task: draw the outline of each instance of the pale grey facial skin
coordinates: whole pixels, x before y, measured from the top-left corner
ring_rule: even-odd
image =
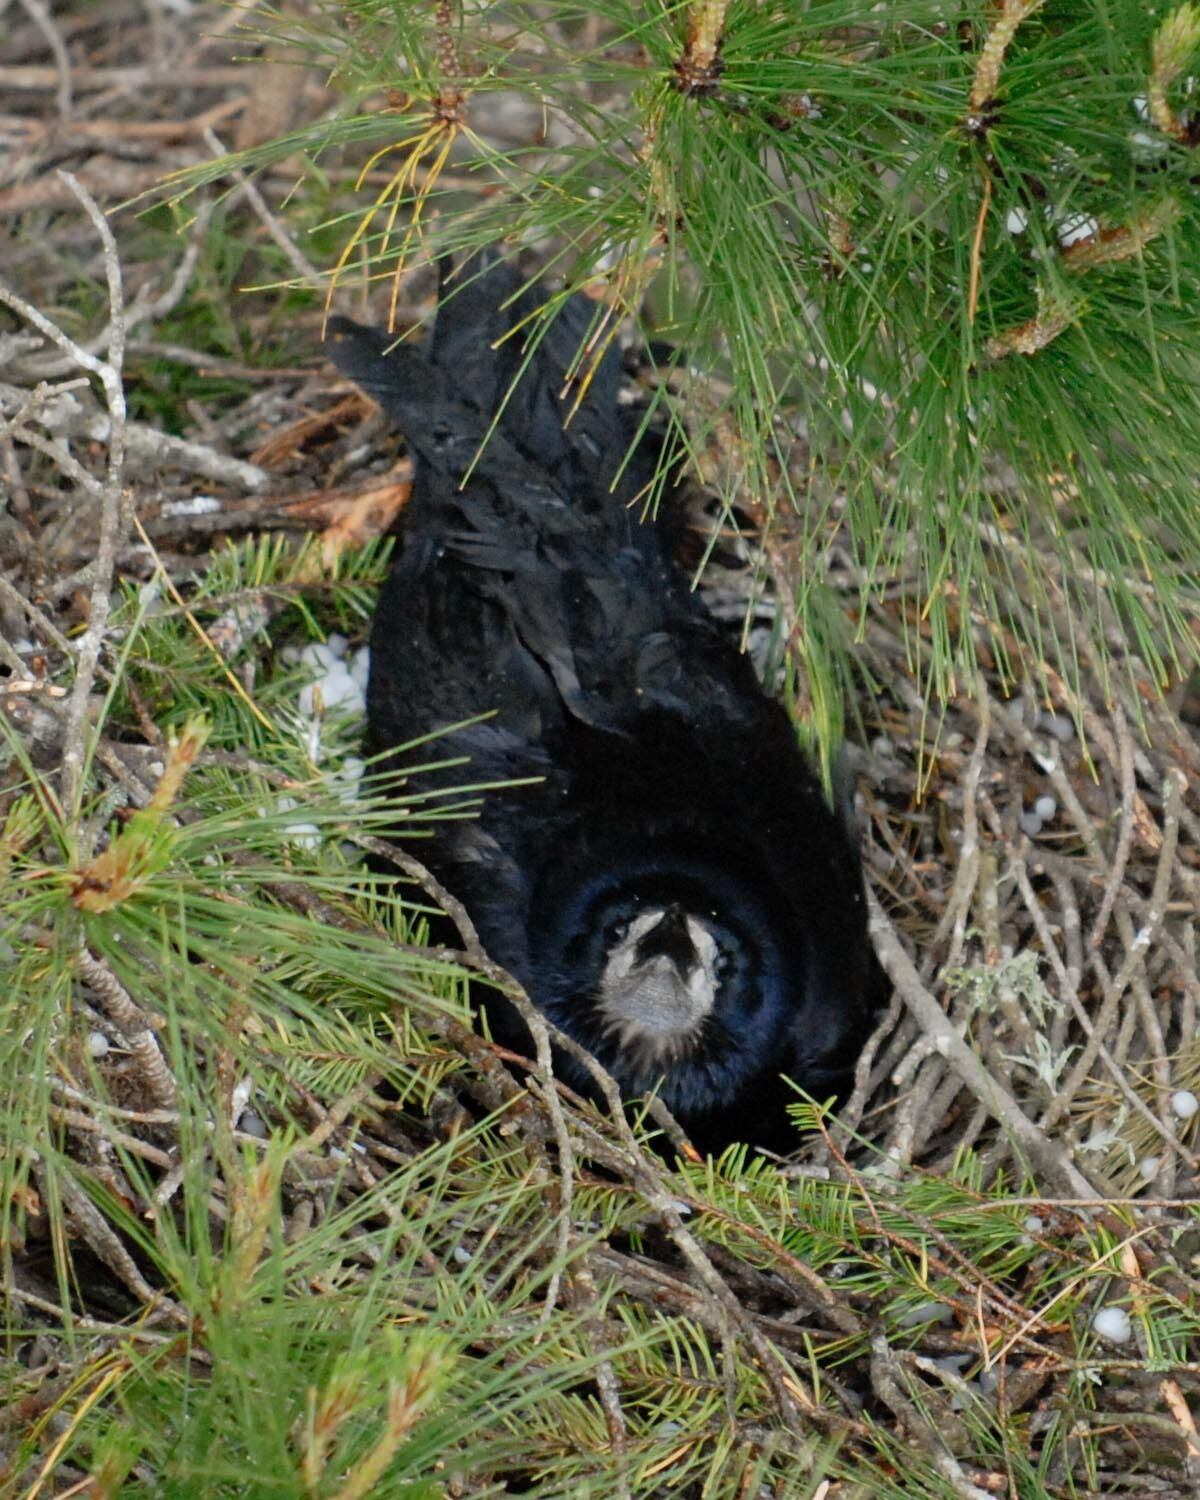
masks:
[[[598,990],[598,1008],[606,1031],[630,1061],[643,1071],[654,1072],[680,1056],[694,1043],[700,1023],[713,1010],[716,1000],[718,947],[709,929],[695,917],[686,916],[686,930],[694,952],[686,969],[662,952],[640,962],[637,953],[638,943],[668,915],[661,907],[641,911],[621,939],[610,949]]]

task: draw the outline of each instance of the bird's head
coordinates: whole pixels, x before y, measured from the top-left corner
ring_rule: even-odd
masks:
[[[680,859],[671,864],[646,856],[628,861],[623,870],[591,871],[578,887],[556,885],[557,902],[541,905],[535,926],[536,956],[529,993],[549,1017],[593,1053],[630,1095],[657,1088],[669,1107],[686,1111],[715,1107],[768,1065],[791,1009],[787,996],[797,987],[799,956],[753,894],[727,872]]]
[[[578,841],[532,895],[524,978],[531,999],[553,1022],[600,1061],[629,1098],[653,1090],[698,1140],[791,1138],[785,1105],[793,1096],[781,1074],[821,1098],[837,1091],[871,1021],[863,977],[867,957],[852,909],[855,888],[837,880],[791,879],[787,865],[764,871],[753,847],[654,826],[636,841],[625,825]],[[563,1076],[576,1088],[591,1091],[583,1065],[562,1059]]]
[[[719,988],[731,965],[731,956],[723,950],[712,921],[691,913],[678,901],[667,906],[652,904],[632,912],[609,916],[604,933],[604,958],[596,990],[596,1015],[601,1030],[631,1062],[647,1072],[669,1064],[695,1047],[705,1021],[716,1009]]]

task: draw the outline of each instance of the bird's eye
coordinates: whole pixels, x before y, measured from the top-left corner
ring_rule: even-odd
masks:
[[[715,964],[715,976],[720,981],[724,981],[732,975],[736,966],[736,960],[732,950],[721,946],[718,951]]]
[[[606,947],[611,947],[620,943],[627,935],[629,928],[629,923],[625,920],[615,920],[606,925],[603,934]]]

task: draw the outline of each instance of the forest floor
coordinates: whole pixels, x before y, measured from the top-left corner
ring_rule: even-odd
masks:
[[[812,1127],[788,1162],[666,1160],[539,1074],[525,1088],[466,1022],[464,975],[487,965],[469,937],[455,956],[421,947],[422,873],[395,900],[361,866],[380,808],[346,801],[361,703],[328,687],[361,645],[411,471],[401,443],[320,355],[323,299],[361,163],[330,157],[317,178],[292,158],[169,203],[163,177],[279,135],[335,106],[319,75],[249,54],[236,8],[115,0],[54,14],[37,0],[0,9],[0,693],[0,963],[13,977],[5,992],[0,1495],[400,1494],[1170,1496],[1200,1493],[1200,1183],[1197,902],[1200,885],[1200,739],[1194,686],[1114,685],[1078,642],[1078,687],[1012,648],[1025,689],[1007,691],[985,653],[984,685],[930,712],[914,581],[899,576],[857,617],[864,693],[850,732],[877,946],[895,990],[841,1113]],[[753,571],[733,539],[708,589],[734,615]],[[427,268],[401,283],[398,322],[426,318],[435,290]],[[836,532],[826,562],[851,618],[860,574]],[[783,525],[771,536],[776,575],[792,561]],[[750,623],[765,638],[777,621],[768,598]]]

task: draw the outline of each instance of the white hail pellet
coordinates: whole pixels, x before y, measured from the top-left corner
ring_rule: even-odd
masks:
[[[953,1310],[949,1305],[938,1302],[927,1302],[911,1309],[900,1316],[898,1320],[899,1327],[908,1328],[927,1323],[949,1324],[953,1319]]]
[[[1101,1309],[1096,1313],[1092,1321],[1093,1330],[1101,1336],[1115,1343],[1125,1343],[1132,1337],[1132,1327],[1128,1314],[1120,1307],[1110,1306]]]
[[[333,665],[311,683],[301,689],[298,702],[300,712],[306,716],[314,713],[318,699],[326,712],[339,707],[349,712],[360,713],[365,712],[365,700],[362,690],[343,664],[335,661]]]
[[[298,822],[287,826],[284,830],[285,835],[299,847],[308,850],[315,850],[321,845],[320,832],[316,824],[309,822]]]
[[[318,671],[324,671],[332,667],[337,659],[336,655],[325,642],[311,642],[300,651],[299,659],[301,664]]]
[[[162,507],[161,513],[163,517],[177,517],[209,514],[220,512],[223,503],[215,497],[197,494],[189,499],[167,502]]]
[[[1039,727],[1044,731],[1050,734],[1061,743],[1066,743],[1073,739],[1075,730],[1073,721],[1067,716],[1044,711],[1039,717]]]
[[[1092,238],[1100,231],[1097,219],[1086,215],[1079,214],[1070,216],[1061,223],[1058,228],[1059,245],[1063,248],[1067,248],[1081,241]]]

